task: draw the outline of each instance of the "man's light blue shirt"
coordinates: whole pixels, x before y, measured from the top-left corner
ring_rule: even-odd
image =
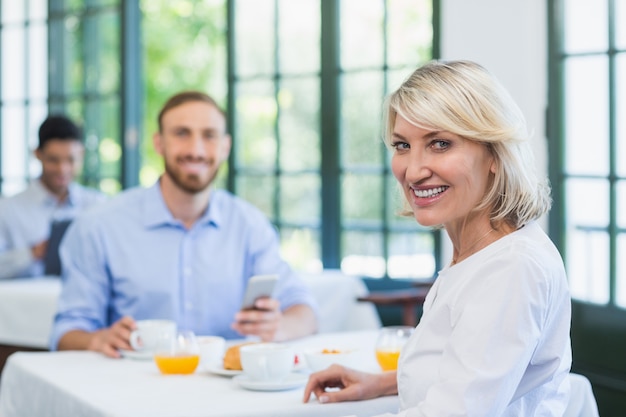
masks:
[[[60,205],[57,198],[47,190],[40,180],[35,180],[24,191],[11,197],[0,200],[0,279],[41,276],[44,272],[44,264],[42,260],[38,260],[33,257],[31,248],[37,244],[48,239],[52,221],[73,218],[80,212],[104,201],[106,196],[98,191],[74,183],[69,186],[67,197]]]
[[[192,330],[199,335],[218,335],[228,338],[243,337],[229,327],[240,308],[247,281],[255,274],[278,274],[280,278],[274,295],[280,302],[283,310],[296,304],[310,305],[316,312],[315,301],[305,285],[280,256],[278,234],[261,211],[243,200],[225,191],[212,190],[208,210],[188,231],[180,220],[174,219],[166,206],[158,182],[152,188],[132,188],[74,221],[67,232],[61,247],[64,283],[54,324],[50,348],[54,350],[63,334],[71,330],[93,331],[109,326],[127,314],[135,319],[174,319],[180,329]]]

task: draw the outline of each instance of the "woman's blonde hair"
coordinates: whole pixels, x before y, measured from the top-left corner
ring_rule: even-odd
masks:
[[[492,184],[476,210],[491,208],[491,224],[498,224],[503,221],[517,228],[546,213],[551,207],[550,188],[546,178],[537,178],[525,120],[519,108],[509,94],[491,74],[481,66],[471,61],[432,61],[414,71],[395,92],[388,97],[385,106],[385,140],[389,147],[397,115],[418,127],[433,130],[443,130],[483,144],[491,151],[496,163],[496,170]]]

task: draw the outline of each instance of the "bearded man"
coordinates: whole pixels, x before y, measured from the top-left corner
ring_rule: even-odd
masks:
[[[153,135],[154,148],[164,159],[165,171],[153,187],[128,189],[104,205],[76,220],[68,230],[61,248],[61,257],[64,267],[64,282],[50,344],[51,350],[84,349],[98,351],[112,358],[130,350],[129,337],[139,319],[173,319],[180,329],[192,330],[199,335],[217,335],[232,339],[253,334],[265,341],[282,341],[311,334],[317,330],[317,306],[306,286],[280,256],[278,236],[272,225],[257,208],[224,190],[215,189],[212,185],[220,167],[229,158],[231,139],[227,132],[225,114],[211,97],[201,92],[187,91],[175,95],[166,102],[158,116],[158,132]],[[241,303],[248,279],[259,274],[278,274],[279,279],[272,297],[258,299],[253,310],[241,310]]]

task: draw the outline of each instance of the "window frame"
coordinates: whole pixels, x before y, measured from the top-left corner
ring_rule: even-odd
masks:
[[[341,180],[346,171],[340,161],[340,147],[342,128],[340,115],[341,91],[341,77],[346,73],[341,69],[340,54],[340,2],[333,0],[321,0],[321,39],[320,86],[320,118],[319,125],[321,153],[321,162],[319,170],[321,181],[320,257],[324,268],[341,268],[342,254],[342,235],[347,231],[373,231],[382,237],[383,256],[386,266],[390,256],[388,242],[392,232],[409,230],[396,225],[392,225],[390,219],[390,211],[395,209],[388,200],[390,194],[388,179],[392,176],[389,164],[388,152],[381,142],[380,150],[385,165],[372,171],[366,167],[357,167],[355,173],[374,172],[380,176],[384,184],[379,198],[384,201],[380,227],[363,224],[346,224],[342,222],[341,209]],[[235,143],[238,135],[236,113],[237,87],[236,35],[234,30],[229,30],[227,43],[228,55],[228,90],[227,109],[229,130]],[[432,60],[440,57],[440,0],[432,0],[432,25],[433,29]],[[423,233],[432,236],[434,249],[435,273],[442,267],[442,243],[441,230],[422,230],[416,233]],[[237,195],[236,179],[240,175],[236,153],[231,151],[226,187]],[[272,204],[277,217],[271,219],[279,231],[284,227],[311,227],[311,225],[287,224],[280,218],[279,197],[280,191],[277,185]],[[407,286],[417,279],[390,278],[386,267],[384,277],[371,279],[384,286]],[[230,28],[235,28],[236,10],[235,1],[227,0],[227,21]],[[277,166],[274,173],[276,184],[279,180],[281,173]],[[392,69],[385,60],[383,67],[383,74]],[[274,80],[280,80],[280,74],[274,74]],[[386,0],[380,0],[386,10],[387,4]],[[385,85],[389,78],[385,74]]]
[[[598,228],[608,234],[610,251],[609,256],[609,305],[616,305],[616,291],[617,237],[619,233],[626,233],[626,230],[620,230],[617,225],[617,206],[616,185],[619,180],[626,180],[616,173],[617,128],[616,69],[616,55],[626,53],[615,46],[615,23],[614,14],[615,0],[605,0],[608,4],[608,20],[607,28],[609,43],[608,51],[602,52],[567,53],[564,49],[565,41],[564,37],[565,29],[564,9],[566,0],[550,0],[548,10],[548,17],[550,24],[550,32],[548,46],[549,61],[548,76],[548,95],[549,105],[547,114],[548,150],[550,156],[549,173],[552,188],[553,204],[549,218],[549,233],[565,260],[568,256],[566,224],[567,220],[566,194],[565,183],[570,178],[601,178],[609,183],[609,225],[605,228]],[[609,129],[609,174],[605,176],[572,175],[566,172],[566,149],[567,143],[565,105],[565,63],[569,58],[585,56],[608,56],[609,101],[608,105],[609,111],[608,123]]]
[[[623,354],[626,344],[626,309],[617,305],[617,237],[626,232],[617,227],[617,194],[616,185],[621,178],[617,175],[616,159],[617,138],[616,56],[626,51],[617,49],[615,43],[615,5],[617,0],[602,0],[607,2],[609,22],[606,27],[609,41],[607,50],[602,53],[608,57],[608,88],[609,173],[605,176],[592,176],[603,179],[609,186],[608,226],[593,229],[605,233],[609,237],[608,274],[588,278],[592,283],[596,280],[607,280],[609,291],[608,302],[602,303],[572,298],[572,321],[571,336],[573,356],[572,371],[586,375],[591,381],[597,401],[600,415],[619,415],[626,407],[626,359]],[[565,52],[565,0],[549,0],[547,4],[548,10],[548,110],[547,115],[548,151],[550,156],[549,175],[552,184],[553,206],[549,216],[549,233],[567,263],[568,256],[567,211],[566,204],[568,193],[564,183],[575,177],[566,173],[566,152],[567,148],[565,98],[565,62],[569,57],[585,56],[585,53],[569,54]]]
[[[142,134],[143,85],[141,75],[141,17],[140,0],[117,1],[85,0],[71,3],[66,0],[48,0],[48,61],[49,65],[47,105],[50,112],[67,112],[71,100],[81,102],[85,133],[92,131],[102,123],[98,114],[88,114],[86,103],[108,98],[87,90],[85,84],[77,93],[67,94],[69,63],[77,57],[67,57],[69,37],[64,26],[65,19],[70,15],[82,22],[101,13],[114,13],[119,20],[120,34],[119,49],[113,52],[119,56],[121,71],[118,89],[107,94],[119,103],[119,126],[115,127],[115,139],[121,148],[121,159],[113,175],[123,189],[138,185],[141,165],[140,145]],[[357,167],[353,174],[373,173],[380,176],[383,184],[380,198],[384,203],[379,226],[356,222],[342,223],[341,204],[341,177],[347,172],[341,162],[339,146],[342,129],[340,114],[341,106],[341,77],[346,74],[341,68],[339,45],[340,31],[340,3],[333,0],[321,0],[321,21],[320,100],[321,106],[319,126],[322,160],[319,172],[321,184],[321,200],[320,217],[316,225],[292,224],[282,219],[278,202],[280,189],[273,198],[276,215],[272,220],[277,228],[316,227],[320,235],[320,257],[324,268],[340,268],[342,257],[342,236],[346,231],[375,232],[382,238],[382,256],[387,263],[390,256],[389,243],[392,233],[408,231],[389,221],[396,208],[389,203],[391,173],[387,151],[381,143],[380,150],[384,164],[379,168]],[[225,0],[228,22],[227,41],[228,127],[236,141],[237,133],[234,106],[236,101],[237,83],[235,72],[235,1]],[[81,182],[99,189],[102,179],[98,167],[100,143],[90,143],[86,137],[86,162]],[[431,0],[433,37],[432,58],[439,58],[440,16],[440,0]],[[431,236],[434,248],[435,272],[441,268],[442,247],[441,230],[419,230],[419,233]],[[98,52],[89,47],[91,40],[86,34],[80,54],[83,69],[97,64]],[[236,194],[237,164],[235,157],[231,153],[225,187]],[[401,278],[391,278],[386,274],[376,281],[401,282]],[[394,69],[385,61],[382,68],[383,75]],[[276,178],[280,178],[280,170],[276,168]],[[387,8],[387,0],[379,0]],[[406,279],[410,283],[416,279]]]

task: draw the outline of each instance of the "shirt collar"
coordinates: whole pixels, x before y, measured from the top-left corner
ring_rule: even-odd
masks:
[[[68,187],[68,196],[66,200],[66,204],[73,206],[80,206],[83,194],[81,192],[81,188],[77,183],[72,182]]]
[[[57,196],[50,192],[39,178],[33,182],[33,191],[36,200],[42,204],[46,205],[55,206],[59,205]],[[81,199],[80,188],[76,183],[71,183],[68,187],[68,195],[64,202],[60,205],[66,205],[72,207],[80,205]]]
[[[143,204],[143,211],[144,225],[148,228],[154,228],[165,225],[176,226],[182,225],[181,221],[173,217],[164,200],[161,189],[159,180],[152,186],[146,190],[145,198]],[[222,218],[221,210],[219,208],[219,202],[221,199],[221,193],[211,190],[210,202],[208,208],[194,225],[194,228],[200,226],[208,226],[210,225],[219,226]]]
[[[211,189],[210,200],[208,208],[198,223],[207,225],[211,224],[217,227],[219,227],[222,222],[223,216],[223,208],[224,194],[221,190]]]

